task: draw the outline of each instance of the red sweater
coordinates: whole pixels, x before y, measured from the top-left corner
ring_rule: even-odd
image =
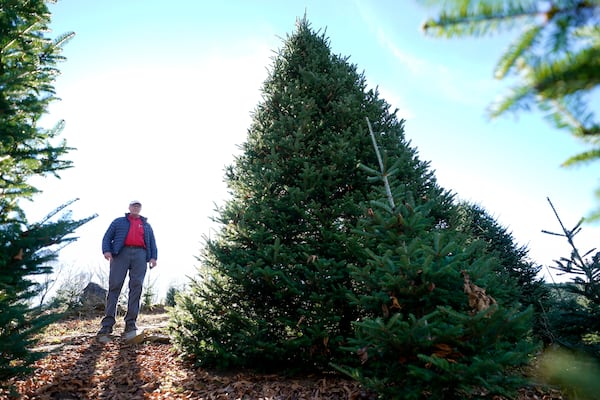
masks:
[[[130,215],[129,214],[128,219],[130,223],[130,227],[124,243],[125,246],[137,246],[145,248],[144,235],[144,230],[143,223],[142,219],[138,217],[136,218]]]

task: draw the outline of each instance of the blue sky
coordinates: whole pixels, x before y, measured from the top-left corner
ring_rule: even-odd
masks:
[[[73,271],[109,270],[100,250],[101,237],[111,220],[125,212],[131,198],[143,201],[142,214],[148,217],[156,232],[159,249],[159,266],[149,275],[163,297],[168,286],[184,284],[188,275],[194,275],[204,237],[214,232],[210,217],[227,196],[222,173],[246,137],[252,111],[261,99],[260,89],[281,40],[294,31],[295,20],[305,14],[315,29],[325,30],[334,53],[345,56],[365,74],[370,87],[378,87],[382,97],[399,109],[398,115],[406,119],[406,136],[418,150],[420,159],[430,162],[442,187],[453,190],[459,198],[479,203],[511,231],[520,245],[528,245],[532,259],[545,266],[570,252],[565,240],[542,233],[542,229],[558,232],[560,228],[545,198],[550,196],[568,229],[597,204],[592,192],[598,185],[597,166],[563,169],[559,163],[585,148],[567,133],[555,130],[536,113],[509,115],[490,122],[485,115],[486,107],[506,90],[507,84],[493,79],[493,69],[499,54],[516,32],[490,38],[445,40],[426,37],[419,28],[430,12],[415,1],[370,1],[362,0],[278,1],[272,0],[207,2],[194,0],[157,1],[153,0],[62,0],[51,6],[53,37],[73,30],[77,36],[64,47],[67,61],[58,65],[62,73],[54,85],[61,100],[53,104],[43,122],[47,127],[64,118],[67,124],[62,136],[75,149],[69,156],[75,167],[61,174],[61,179],[49,178],[35,181],[43,193],[24,206],[32,222],[68,200],[80,198],[72,207],[74,218],[98,213],[98,217],[77,231],[78,241],[61,250],[60,263]],[[594,246],[599,227],[587,224],[575,241],[585,251]]]

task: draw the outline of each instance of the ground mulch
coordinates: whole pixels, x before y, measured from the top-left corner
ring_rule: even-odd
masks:
[[[375,398],[356,382],[337,375],[316,375],[293,378],[270,374],[260,374],[249,372],[217,373],[195,368],[181,359],[168,340],[166,333],[167,314],[161,311],[143,314],[139,317],[139,325],[147,328],[148,340],[140,344],[126,344],[119,336],[107,343],[98,342],[95,334],[99,326],[99,317],[89,316],[65,319],[50,326],[42,336],[39,343],[40,349],[48,352],[47,356],[35,363],[33,374],[3,383],[13,386],[13,395],[6,389],[0,388],[0,399],[30,399],[51,400],[106,399],[140,400],[145,399],[252,400],[370,400]],[[530,387],[520,390],[518,400],[565,400],[557,390]],[[116,329],[123,329],[117,325]]]

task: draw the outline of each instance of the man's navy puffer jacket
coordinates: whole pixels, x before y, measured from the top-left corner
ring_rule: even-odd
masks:
[[[129,230],[130,224],[128,217],[129,213],[126,213],[124,217],[120,217],[113,220],[106,232],[102,240],[102,253],[110,252],[114,255],[118,255],[124,246],[125,240]],[[157,246],[152,228],[145,217],[140,216],[143,222],[144,230],[144,239],[146,247],[146,261],[152,259],[157,260]]]

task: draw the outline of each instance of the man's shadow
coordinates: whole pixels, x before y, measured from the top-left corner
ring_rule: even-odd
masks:
[[[88,393],[93,386],[95,381],[96,367],[100,357],[106,350],[107,344],[97,341],[95,337],[84,337],[78,336],[65,341],[61,349],[57,352],[58,362],[62,363],[61,368],[63,374],[57,376],[53,379],[53,383],[40,393],[48,395],[52,398],[57,398],[65,400],[85,399],[89,398]],[[72,350],[71,355],[79,357],[71,364],[65,354],[72,348],[82,344],[84,348],[80,350]],[[51,353],[48,357],[52,357]]]
[[[61,374],[57,374],[47,387],[35,393],[52,399],[71,400],[79,400],[95,398],[142,399],[147,390],[144,379],[140,375],[140,366],[138,362],[138,353],[144,349],[144,344],[128,344],[120,337],[116,335],[111,336],[110,341],[104,342],[100,340],[95,336],[79,336],[65,341],[60,351],[57,352],[58,362],[62,363],[61,368]],[[72,361],[64,356],[70,350]]]
[[[140,399],[144,398],[144,381],[140,374],[141,369],[138,360],[138,351],[143,348],[143,344],[127,344],[124,339],[120,338],[114,340],[118,343],[119,349],[118,354],[114,362],[111,375],[106,385],[104,385],[101,398],[109,398]]]

